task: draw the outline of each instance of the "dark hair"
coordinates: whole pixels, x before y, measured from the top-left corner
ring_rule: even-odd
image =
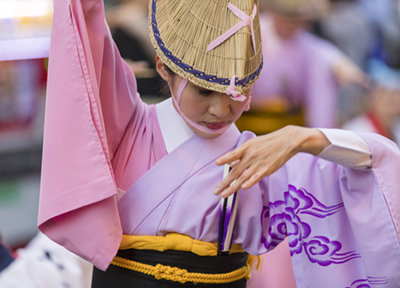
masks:
[[[176,75],[176,73],[171,70],[168,66],[164,64],[166,70],[169,75],[172,76]]]
[[[159,91],[160,95],[161,96],[167,98],[171,97],[171,93],[167,82],[165,81],[164,80]],[[168,66],[164,64],[164,66],[167,72],[172,78],[173,80],[176,73],[171,70]]]

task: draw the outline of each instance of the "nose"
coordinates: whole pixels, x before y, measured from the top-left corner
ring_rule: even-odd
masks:
[[[222,119],[226,117],[230,112],[230,101],[232,101],[228,95],[220,93],[218,93],[212,100],[208,109],[209,113],[220,119]]]

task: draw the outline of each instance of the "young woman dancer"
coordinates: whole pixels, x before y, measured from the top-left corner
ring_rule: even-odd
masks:
[[[399,283],[400,259],[399,234],[399,198],[396,192],[400,182],[394,173],[400,169],[400,151],[391,141],[375,135],[340,131],[291,127],[260,137],[248,132],[240,133],[233,124],[250,103],[251,87],[262,69],[262,61],[257,0],[151,0],[149,17],[150,36],[157,53],[157,70],[170,86],[172,97],[157,105],[146,105],[137,94],[135,77],[119,55],[105,23],[103,3],[99,0],[54,0],[54,19],[50,54],[39,227],[50,238],[94,264],[93,287],[245,287],[249,274],[247,263],[255,255],[266,253],[288,236],[297,287],[348,287],[360,283],[379,284],[393,287]],[[223,212],[219,193],[225,197],[237,190],[243,188],[237,196],[237,213],[235,219]],[[221,247],[219,239],[227,236],[222,216],[235,221],[231,247],[224,241],[224,249],[230,248],[228,253],[218,253]],[[215,160],[222,156],[217,163],[233,162],[233,169],[222,182],[224,166],[218,166]],[[235,178],[239,179],[231,187],[225,189]]]

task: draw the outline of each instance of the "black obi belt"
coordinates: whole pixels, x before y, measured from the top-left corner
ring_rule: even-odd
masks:
[[[245,288],[247,279],[249,278],[249,268],[247,265],[248,255],[246,252],[236,253],[226,256],[200,256],[191,252],[171,250],[164,251],[148,250],[129,249],[125,250],[119,250],[117,255],[106,271],[104,272],[94,267],[92,283],[92,288],[128,288],[137,287],[150,288],[155,287],[159,288],[186,287],[210,287],[233,288]]]

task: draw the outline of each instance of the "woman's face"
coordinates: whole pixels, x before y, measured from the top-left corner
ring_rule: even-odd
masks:
[[[188,82],[181,95],[180,106],[181,111],[193,122],[209,129],[215,130],[220,129],[235,122],[241,115],[246,105],[247,100],[241,102],[232,100],[230,96],[200,87],[190,82]],[[178,88],[183,78],[175,74],[173,77],[172,83],[170,83],[174,97],[177,97]],[[215,138],[223,134],[211,134],[201,131],[187,122],[188,126],[197,134],[204,138]],[[250,89],[245,93],[246,97],[250,96]]]
[[[232,100],[230,96],[220,93],[202,88],[190,82],[188,82],[181,95],[180,104],[180,108],[183,114],[195,123],[202,126],[213,130],[217,130],[235,122],[241,115],[248,101],[246,100],[241,102]],[[156,55],[156,70],[164,80],[168,82],[172,90],[173,97],[177,97],[178,88],[183,78],[176,74],[172,75],[168,71],[161,60]],[[205,138],[216,138],[222,134],[212,134],[201,131],[187,122],[186,122],[191,129],[197,134]],[[245,92],[246,97],[250,96],[251,89]]]

